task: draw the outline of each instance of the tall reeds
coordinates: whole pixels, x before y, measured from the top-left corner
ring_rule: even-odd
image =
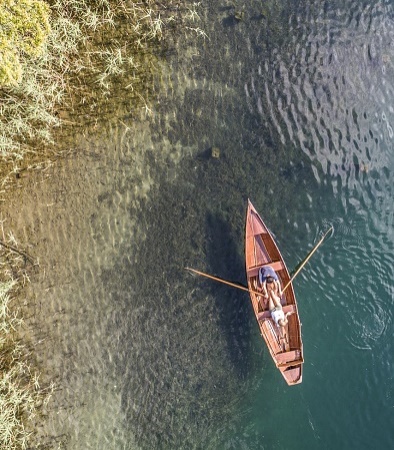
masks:
[[[19,247],[18,243],[11,232],[6,233],[3,226],[3,221],[0,221],[0,361],[0,449],[21,450],[27,448],[34,437],[34,428],[39,421],[53,390],[53,385],[40,384],[38,371],[32,362],[35,358],[27,343],[23,339],[22,331],[24,324],[18,310],[15,305],[17,297],[25,283],[29,282],[29,272],[34,266],[34,259]]]
[[[105,107],[100,109],[116,89],[134,93],[135,102],[142,101],[147,108],[144,92],[148,90],[158,50],[170,33],[190,31],[205,35],[193,22],[198,19],[197,4],[179,0],[168,0],[162,3],[157,0],[47,0],[50,7],[49,26],[44,27],[49,33],[39,42],[40,52],[18,51],[19,65],[12,83],[0,83],[0,201],[5,186],[12,173],[19,174],[28,156],[34,155],[36,164],[45,157],[41,148],[53,144],[53,130],[61,125],[72,126],[89,125],[91,121],[104,119]],[[0,242],[0,448],[15,450],[27,448],[43,406],[49,398],[52,387],[40,387],[37,375],[29,364],[29,351],[21,344],[19,330],[23,323],[9,305],[22,283],[28,279],[27,271],[20,269],[28,262],[29,256],[19,250],[12,235],[5,237],[0,220],[3,238]],[[0,14],[0,45],[4,37]],[[41,4],[40,0],[24,0],[25,3]],[[73,117],[78,117],[78,125],[73,121]],[[6,0],[11,4],[19,3]]]
[[[32,432],[32,428],[41,412],[43,407],[49,400],[52,387],[44,388],[40,385],[38,375],[32,369],[28,361],[28,353],[26,349],[20,342],[18,335],[18,330],[23,323],[10,309],[11,294],[17,283],[11,279],[5,282],[0,282],[0,445],[0,449],[19,450],[27,448]]]
[[[158,48],[170,32],[188,30],[204,33],[193,24],[199,18],[196,9],[199,4],[176,0],[169,0],[162,3],[156,0],[135,1],[113,0],[48,0],[50,7],[48,34],[40,44],[40,52],[35,54],[20,51],[20,82],[9,85],[0,85],[0,168],[9,162],[8,170],[20,165],[26,155],[36,152],[44,146],[53,144],[53,130],[62,124],[72,125],[92,122],[93,110],[97,121],[97,104],[102,105],[111,97],[114,86],[134,92],[136,102],[148,87],[154,65],[154,58]],[[78,121],[73,121],[72,117],[78,117]]]

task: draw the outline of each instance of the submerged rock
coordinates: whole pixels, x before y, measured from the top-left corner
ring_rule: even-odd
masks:
[[[220,149],[216,147],[212,147],[211,150],[211,157],[217,159],[221,158],[220,157]]]
[[[234,19],[237,21],[242,21],[244,18],[245,14],[243,10],[239,11],[235,11],[234,14]]]
[[[363,163],[361,163],[360,166],[360,171],[363,172],[368,173],[369,169],[368,165]]]

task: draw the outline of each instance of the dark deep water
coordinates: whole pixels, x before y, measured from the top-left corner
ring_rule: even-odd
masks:
[[[151,115],[136,123],[128,112],[100,135],[75,144],[87,150],[58,169],[51,198],[38,204],[21,228],[35,230],[47,271],[39,280],[33,281],[30,295],[36,300],[36,315],[30,323],[37,336],[40,362],[63,386],[49,410],[47,431],[56,435],[68,434],[66,449],[347,449],[394,448],[393,349],[393,241],[394,3],[390,1],[272,1],[240,3],[245,18],[238,23],[230,2],[202,2],[200,27],[206,31],[208,39],[183,39],[177,51],[169,53]],[[272,231],[291,271],[332,223],[335,230],[294,283],[301,317],[305,357],[304,380],[300,386],[287,387],[261,341],[247,294],[190,275],[183,269],[186,265],[238,282],[244,282],[244,223],[248,196]],[[209,157],[212,145],[220,148],[220,159]]]

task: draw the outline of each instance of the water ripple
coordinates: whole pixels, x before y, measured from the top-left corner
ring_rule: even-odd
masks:
[[[272,52],[271,60],[259,65],[257,72],[252,74],[249,82],[245,85],[249,105],[255,104],[257,112],[267,120],[267,116],[274,126],[283,144],[296,142],[319,169],[314,171],[317,180],[321,181],[320,169],[325,175],[341,178],[341,185],[361,190],[362,175],[391,168],[382,156],[382,146],[392,146],[394,114],[390,103],[394,96],[393,72],[394,66],[394,48],[392,44],[394,33],[394,25],[391,18],[393,8],[388,2],[377,2],[367,5],[351,2],[341,5],[324,3],[309,9],[305,18],[305,10],[290,17],[291,29],[297,37],[294,51],[290,54],[283,52]]]
[[[172,58],[176,69],[163,78],[157,110],[137,124],[128,114],[102,138],[80,145],[90,150],[97,145],[97,160],[85,162],[81,151],[78,160],[66,162],[53,178],[47,192],[22,192],[12,208],[21,235],[33,236],[33,246],[42,259],[43,279],[34,284],[32,329],[41,339],[36,349],[48,372],[57,374],[65,390],[55,393],[56,410],[50,411],[52,428],[71,435],[70,449],[169,448],[292,448],[315,448],[319,446],[371,449],[371,429],[384,433],[392,413],[393,380],[392,367],[394,237],[393,216],[394,30],[392,1],[269,2],[268,18],[251,19],[252,9],[261,10],[261,1],[248,2],[244,22],[228,21],[229,6],[218,7],[216,2],[206,2],[205,18],[211,37],[192,52],[201,54],[201,65],[185,55]],[[287,388],[277,372],[262,341],[246,294],[232,292],[186,275],[181,267],[189,263],[231,279],[244,277],[243,243],[245,199],[250,195],[255,199],[285,254],[295,266],[333,223],[334,231],[294,283],[299,301],[305,350],[305,381],[300,387]],[[219,160],[204,156],[213,144],[222,148]],[[277,434],[278,422],[287,425]]]

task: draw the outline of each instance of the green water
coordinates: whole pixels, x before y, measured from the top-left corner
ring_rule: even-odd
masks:
[[[81,151],[53,171],[48,185],[37,187],[37,197],[25,192],[22,205],[31,212],[14,218],[19,235],[33,232],[43,271],[30,287],[30,300],[35,305],[30,323],[39,361],[47,377],[54,376],[62,389],[55,393],[42,434],[56,436],[67,449],[347,449],[394,448],[393,353],[393,177],[394,21],[392,1],[288,2],[280,1],[242,3],[245,18],[237,23],[231,3],[202,2],[200,27],[208,33],[207,40],[182,39],[176,52],[168,53],[152,115],[133,121],[127,111],[117,124],[74,144]],[[305,359],[303,384],[288,388],[272,362],[261,338],[247,294],[189,275],[183,268],[187,265],[238,282],[244,282],[244,224],[248,196],[270,228],[291,271],[332,224],[335,230],[294,283],[301,317]],[[212,145],[220,149],[219,160],[209,157]]]

